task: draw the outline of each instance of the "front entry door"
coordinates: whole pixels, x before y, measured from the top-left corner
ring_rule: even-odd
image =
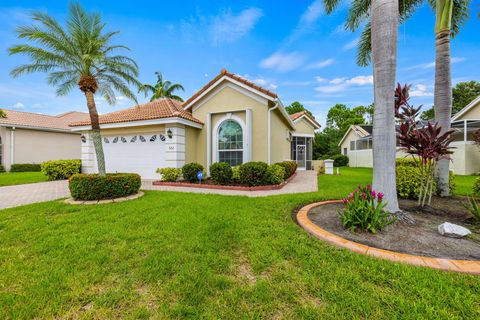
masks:
[[[298,169],[303,169],[303,171],[306,167],[306,145],[297,145],[296,156],[296,158]]]

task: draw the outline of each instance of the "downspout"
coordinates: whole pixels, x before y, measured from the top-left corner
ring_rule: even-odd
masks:
[[[206,167],[207,172],[207,176],[211,175],[210,174],[211,154],[211,113],[208,113],[207,115],[206,128],[207,133],[206,136],[207,142],[206,140],[207,152],[207,169]]]
[[[270,166],[271,162],[271,111],[272,111],[278,108],[279,105],[278,102],[277,102],[274,107],[273,107],[268,110],[267,121],[267,150],[268,148],[267,155],[267,162]]]
[[[15,127],[13,127],[11,128],[10,141],[10,166],[14,164],[14,146],[15,138],[14,140],[15,131]]]

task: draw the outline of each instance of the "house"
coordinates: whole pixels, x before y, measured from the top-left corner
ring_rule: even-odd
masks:
[[[279,97],[274,93],[224,69],[216,77],[183,103],[170,99],[161,99],[141,105],[99,116],[107,172],[137,172],[145,179],[157,178],[156,169],[162,167],[182,167],[185,163],[198,162],[208,169],[210,165],[216,162],[227,162],[233,166],[250,161],[261,161],[272,163],[294,159],[298,164],[300,169],[312,169],[312,149],[314,132],[321,127],[316,120],[305,112],[288,115]],[[90,132],[91,128],[89,120],[71,123],[73,131],[82,133],[85,141],[82,146],[82,171],[92,173],[97,171],[96,158]]]
[[[6,114],[6,118],[0,118],[0,164],[8,171],[12,164],[35,163],[40,163],[48,160],[67,159],[79,159],[81,154],[81,147],[80,134],[76,132],[72,132],[69,126],[70,122],[84,120],[88,118],[88,114],[74,111],[61,114],[55,116],[10,110],[3,109]]]
[[[464,108],[452,117],[451,127],[457,130],[453,135],[454,141],[450,144],[453,147],[452,162],[450,167],[453,172],[460,175],[468,175],[480,172],[480,148],[473,143],[473,132],[480,129],[480,95]],[[342,154],[349,156],[349,165],[352,167],[372,167],[373,158],[372,149],[372,125],[351,125],[341,140],[339,144]],[[409,156],[398,148],[397,153],[397,158],[403,158]]]

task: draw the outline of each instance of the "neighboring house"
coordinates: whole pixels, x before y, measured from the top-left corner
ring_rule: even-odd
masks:
[[[162,167],[182,167],[185,163],[198,162],[208,170],[209,166],[216,162],[227,162],[234,166],[250,161],[261,161],[272,163],[294,159],[298,164],[300,169],[312,169],[312,151],[314,132],[321,127],[313,118],[304,112],[289,116],[280,100],[276,94],[223,69],[221,73],[191,97],[183,103],[170,99],[161,99],[142,105],[100,116],[100,122],[107,172],[138,172],[143,178],[150,179],[157,178],[156,169]],[[82,133],[86,141],[82,147],[82,172],[97,172],[96,158],[90,133],[90,120],[70,124],[74,131]]]
[[[81,154],[81,145],[80,136],[77,132],[72,132],[68,125],[73,121],[81,121],[88,118],[88,114],[74,111],[65,113],[55,116],[10,110],[3,109],[6,114],[6,118],[0,118],[0,164],[4,166],[6,170],[9,170],[12,164],[35,163],[40,163],[47,160],[66,159],[79,159]]]
[[[451,125],[456,131],[453,136],[455,140],[450,145],[456,149],[453,149],[451,169],[455,174],[468,175],[480,172],[480,148],[473,141],[473,131],[480,129],[480,95],[464,108],[452,117],[452,121]],[[340,142],[341,152],[349,157],[349,165],[352,167],[372,167],[373,156],[372,153],[372,125],[352,125],[346,133]],[[397,158],[402,158],[411,156],[399,150],[397,152]]]

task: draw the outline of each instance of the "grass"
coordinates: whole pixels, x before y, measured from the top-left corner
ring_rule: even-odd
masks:
[[[480,283],[478,277],[398,264],[359,255],[329,245],[310,236],[291,220],[291,211],[303,204],[329,198],[337,198],[357,185],[369,181],[368,170],[344,168],[342,177],[322,176],[319,181],[321,191],[316,193],[255,198],[150,191],[136,201],[94,206],[70,206],[58,201],[0,210],[0,319],[63,318],[115,318],[138,319],[158,318],[275,319],[358,319],[362,318],[383,319],[459,319],[480,317],[479,295]]]
[[[328,175],[323,175],[319,176],[319,190],[320,188],[325,196],[338,198],[347,194],[360,184],[364,184],[371,183],[372,179],[372,168],[360,168],[340,167],[340,176]],[[455,195],[460,195],[464,196],[472,194],[472,188],[475,180],[479,176],[470,176],[456,175],[455,178],[456,186]]]
[[[0,173],[0,187],[3,186],[15,185],[22,184],[42,182],[48,181],[47,177],[43,173],[39,172],[7,172],[5,173]]]

